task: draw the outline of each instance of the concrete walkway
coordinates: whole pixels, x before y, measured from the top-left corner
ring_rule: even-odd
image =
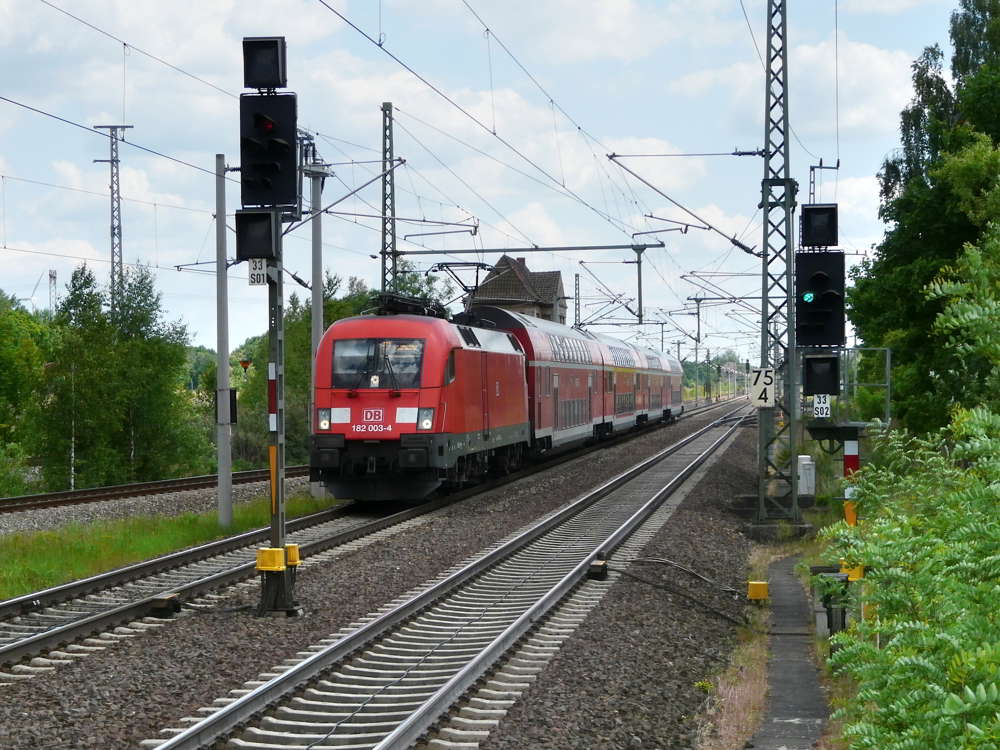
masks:
[[[807,595],[794,574],[794,568],[799,559],[796,555],[771,564],[769,568],[769,590],[772,621],[769,672],[770,700],[769,713],[751,742],[755,750],[812,750],[813,744],[823,733],[829,714],[825,695],[819,682],[817,669],[810,650],[811,636],[809,626],[810,605]]]

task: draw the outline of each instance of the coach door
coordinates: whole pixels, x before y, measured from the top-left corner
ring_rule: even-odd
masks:
[[[488,441],[490,428],[489,399],[488,355],[484,352],[480,353],[481,359],[482,399],[483,416],[482,425],[482,437],[484,441]]]
[[[594,378],[592,373],[588,373],[588,395],[587,402],[586,419],[588,424],[592,423],[592,414],[593,392]]]
[[[560,406],[559,393],[559,374],[554,372],[552,376],[553,390],[553,430],[554,432],[560,428],[559,419]]]

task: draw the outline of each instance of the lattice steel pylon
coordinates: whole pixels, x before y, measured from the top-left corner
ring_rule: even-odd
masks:
[[[381,292],[397,292],[397,268],[398,258],[396,240],[394,173],[391,169],[394,160],[393,139],[393,119],[391,102],[384,102],[382,106],[383,173],[382,182],[382,214],[381,285]]]
[[[759,501],[755,521],[762,522],[778,518],[801,521],[797,498],[797,452],[796,439],[798,391],[795,358],[794,292],[792,223],[797,185],[790,177],[787,71],[787,0],[768,0],[768,23],[765,95],[765,170],[762,182],[763,240],[761,320],[761,367],[776,369],[776,407],[759,409]]]
[[[50,312],[55,313],[58,302],[57,279],[57,270],[48,270],[49,284],[49,308]]]
[[[118,306],[123,275],[121,208],[119,172],[118,142],[120,137],[119,132],[134,127],[126,125],[103,125],[94,127],[94,129],[109,129],[110,153],[110,160],[93,160],[97,163],[110,163],[111,180],[110,184],[111,202],[111,282],[110,286],[111,312],[113,317]]]

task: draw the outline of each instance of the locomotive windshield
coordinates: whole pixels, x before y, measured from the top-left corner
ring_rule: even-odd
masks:
[[[349,339],[339,340],[334,342],[332,388],[359,389],[386,389],[419,388],[424,340],[420,339]]]

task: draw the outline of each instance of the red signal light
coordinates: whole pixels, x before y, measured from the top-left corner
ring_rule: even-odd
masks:
[[[255,112],[253,115],[255,129],[265,133],[271,133],[276,127],[274,120],[260,113]]]

